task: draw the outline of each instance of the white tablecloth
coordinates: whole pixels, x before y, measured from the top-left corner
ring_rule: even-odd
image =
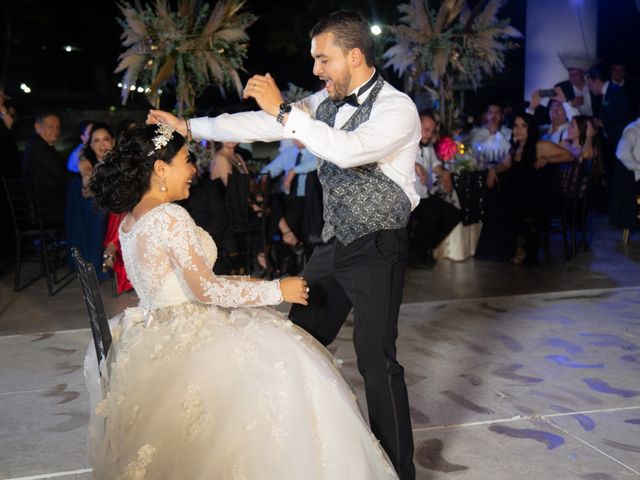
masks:
[[[477,223],[465,226],[460,222],[441,243],[434,252],[434,258],[439,259],[446,258],[457,261],[462,261],[474,255],[481,231],[482,227],[482,223]]]

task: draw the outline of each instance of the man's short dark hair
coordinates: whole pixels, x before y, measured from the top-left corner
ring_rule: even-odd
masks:
[[[598,67],[594,66],[589,69],[586,73],[587,78],[594,80],[599,80],[603,82],[606,82],[607,78],[603,71]]]
[[[504,112],[504,108],[503,103],[497,100],[493,100],[486,103],[483,112],[484,113],[488,112],[489,108],[492,106],[496,106],[500,108],[501,112],[505,113]]]
[[[360,49],[368,66],[373,66],[375,58],[375,50],[373,38],[370,32],[369,25],[361,14],[353,10],[340,10],[330,14],[319,21],[312,29],[309,36],[313,38],[323,33],[330,32],[334,33],[336,45],[345,51],[345,52],[355,48]]]
[[[45,118],[49,117],[54,116],[60,119],[60,117],[55,111],[47,109],[43,109],[38,111],[37,110],[35,117],[35,122],[38,123],[42,123]]]
[[[424,118],[429,118],[433,120],[436,125],[439,123],[438,117],[436,113],[433,109],[425,109],[419,112],[419,116],[421,119]]]

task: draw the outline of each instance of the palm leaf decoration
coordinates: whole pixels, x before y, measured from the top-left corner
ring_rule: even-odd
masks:
[[[407,90],[414,91],[425,89],[438,92],[440,99],[440,112],[446,127],[451,127],[452,117],[447,114],[445,105],[453,101],[455,85],[466,85],[476,88],[486,79],[503,70],[506,53],[517,46],[516,40],[522,37],[521,33],[509,25],[509,19],[500,20],[497,15],[505,0],[481,0],[471,9],[465,0],[442,0],[438,10],[432,7],[430,0],[411,0],[398,6],[400,14],[399,24],[390,28],[395,43],[382,55],[386,60],[385,67],[391,67],[400,76],[405,78]]]
[[[173,11],[168,0],[157,0],[151,5],[142,6],[138,0],[135,4],[125,3],[118,5],[123,15],[119,21],[123,29],[122,44],[125,50],[120,56],[115,73],[123,72],[122,104],[127,102],[132,86],[141,85],[148,97],[151,104],[157,107],[160,99],[159,89],[166,84],[174,85],[176,95],[176,108],[179,114],[195,110],[195,97],[210,85],[218,85],[223,96],[227,90],[234,90],[241,96],[242,86],[238,72],[243,69],[243,62],[246,57],[249,38],[246,29],[256,21],[256,16],[243,10],[244,0],[219,0],[213,8],[199,0],[178,0],[177,10]]]

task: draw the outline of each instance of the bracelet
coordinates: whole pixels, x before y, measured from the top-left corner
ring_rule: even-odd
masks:
[[[289,230],[285,232],[282,232],[282,236],[287,235],[285,234],[293,233],[291,232],[293,231]]]
[[[185,120],[187,132],[187,140],[192,140],[193,138],[190,125],[190,119],[187,119]]]

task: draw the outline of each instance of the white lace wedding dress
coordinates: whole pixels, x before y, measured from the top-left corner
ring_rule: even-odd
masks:
[[[354,396],[325,348],[271,307],[282,300],[278,282],[258,282],[214,276],[211,268],[216,258],[216,247],[208,233],[196,226],[187,212],[178,205],[162,204],[142,216],[127,233],[121,229],[120,240],[128,274],[140,298],[140,307],[129,309],[112,321],[113,344],[103,371],[107,394],[103,399],[93,347],[88,348],[84,370],[93,402],[88,442],[95,479],[239,480],[388,479],[397,477],[386,456],[361,415]]]

